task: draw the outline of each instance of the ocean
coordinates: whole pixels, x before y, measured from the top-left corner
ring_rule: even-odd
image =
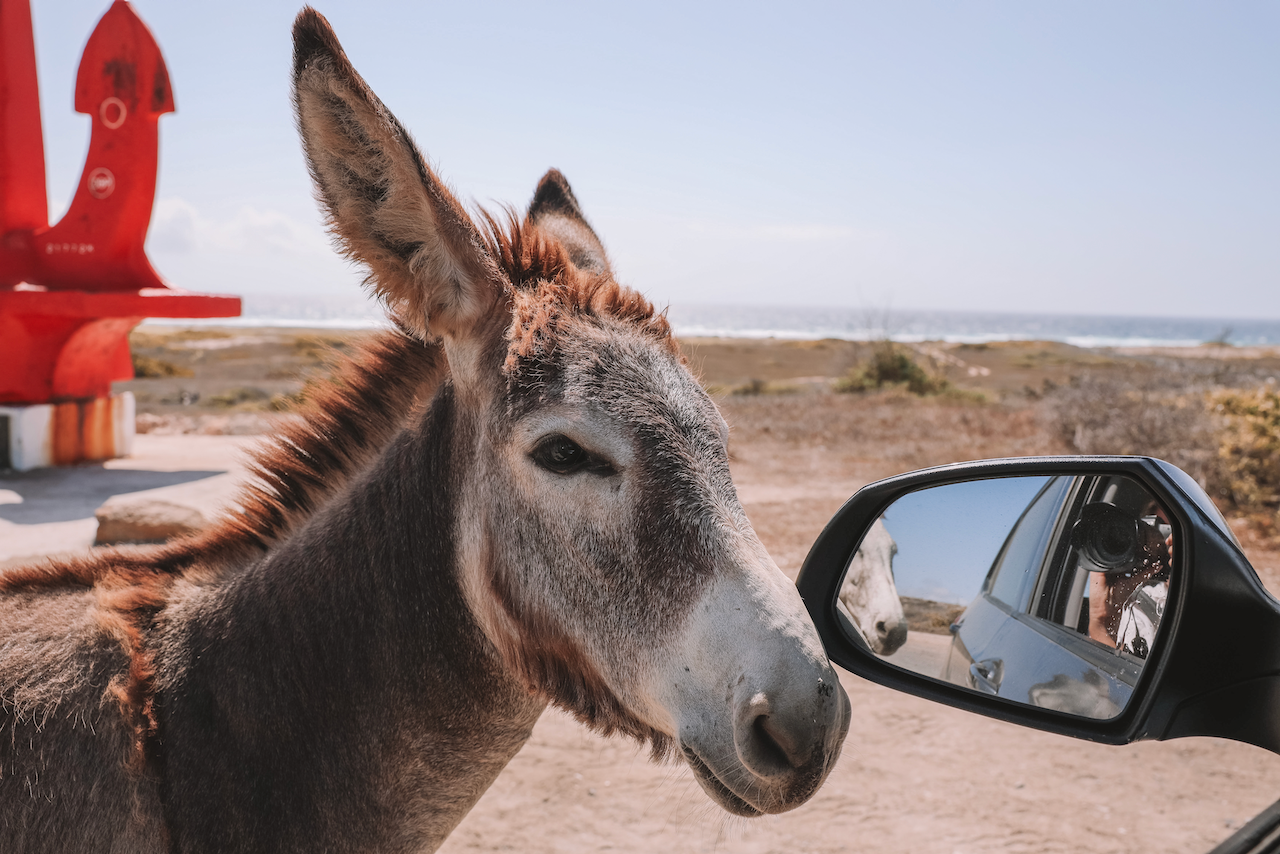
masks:
[[[1280,319],[1161,317],[867,309],[840,307],[821,307],[672,304],[667,314],[678,336],[802,339],[831,338],[850,340],[944,341],[955,343],[984,343],[1018,340],[1052,340],[1082,347],[1181,347],[1219,341],[1237,346],[1280,346]],[[387,325],[379,307],[359,296],[258,296],[245,296],[242,317],[196,321],[152,320],[157,325],[273,326],[345,329],[374,328]]]

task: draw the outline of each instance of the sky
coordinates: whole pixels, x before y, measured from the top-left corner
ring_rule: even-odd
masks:
[[[1280,318],[1280,3],[1038,2],[540,3],[318,0],[355,65],[464,202],[524,207],[548,167],[562,169],[611,255],[617,277],[661,305],[690,303],[831,306],[870,310],[950,310]],[[168,64],[178,111],[161,119],[161,166],[148,252],[173,286],[212,292],[277,295],[341,295],[357,293],[362,273],[333,253],[316,210],[292,119],[289,96],[290,28],[300,3],[264,0],[205,3],[139,0],[133,6],[155,34]],[[51,207],[55,221],[70,201],[88,145],[88,118],[71,111],[74,79],[81,51],[107,0],[32,0]]]
[[[884,524],[899,547],[893,565],[896,587],[901,595],[967,605],[974,599],[1010,531],[1049,478],[1040,476],[1026,476],[970,481],[925,489],[905,495],[884,511]]]

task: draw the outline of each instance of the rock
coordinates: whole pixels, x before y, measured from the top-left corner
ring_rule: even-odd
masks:
[[[130,543],[155,543],[201,530],[206,524],[206,519],[200,511],[192,507],[154,498],[142,498],[120,495],[109,499],[94,512],[98,524],[95,545]]]

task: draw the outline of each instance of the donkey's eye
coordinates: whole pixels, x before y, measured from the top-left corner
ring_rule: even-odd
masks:
[[[581,446],[562,435],[554,435],[543,440],[533,451],[532,457],[539,465],[548,470],[560,474],[569,474],[586,467],[590,460],[590,456]]]
[[[562,435],[557,434],[544,439],[533,451],[531,456],[538,465],[554,473],[565,475],[584,470],[602,476],[608,476],[616,473],[616,469],[608,462],[588,452],[572,440]]]

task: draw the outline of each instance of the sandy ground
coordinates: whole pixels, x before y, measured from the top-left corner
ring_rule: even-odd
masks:
[[[786,815],[753,820],[731,818],[710,803],[684,766],[655,766],[628,741],[601,739],[554,709],[543,717],[531,740],[442,848],[445,852],[492,851],[563,852],[836,852],[1205,852],[1280,795],[1280,757],[1242,744],[1201,738],[1112,748],[1040,733],[914,699],[845,674],[843,680],[853,702],[853,723],[841,760],[822,789],[810,802]],[[794,577],[819,529],[851,493],[870,480],[923,466],[980,457],[1063,452],[1031,407],[924,401],[892,394],[857,397],[830,394],[726,396],[721,403],[732,428],[732,464],[741,499],[763,541],[784,571]],[[0,560],[16,554],[84,547],[93,507],[113,491],[171,490],[222,500],[237,474],[244,437],[166,436],[167,412],[186,412],[173,402],[179,380],[157,380],[155,433],[139,437],[138,458],[65,472],[0,478]],[[742,353],[693,352],[700,367],[719,357],[749,378],[783,381],[842,373],[850,356],[837,348],[772,345],[772,352],[755,348],[756,365],[742,368]],[[1016,392],[1044,378],[1025,366],[1053,362],[1055,350],[1022,353],[1014,371],[974,377]],[[1280,589],[1280,561],[1273,546],[1255,537],[1244,544],[1271,590]],[[227,414],[191,411],[195,432],[224,430]],[[966,373],[990,352],[967,354]],[[207,398],[215,393],[214,381],[197,377]],[[237,412],[252,431],[260,414]],[[778,361],[773,375],[759,367]]]

